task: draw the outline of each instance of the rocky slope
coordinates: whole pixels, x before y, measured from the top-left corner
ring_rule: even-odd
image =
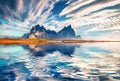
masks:
[[[70,38],[75,38],[78,37],[78,36],[75,35],[75,32],[71,26],[70,24],[69,26],[65,27],[61,30],[59,32],[53,31],[53,30],[46,30],[44,26],[37,25],[33,27],[32,28],[29,33],[27,33],[23,35],[22,38],[57,38],[57,39],[70,39]],[[80,38],[80,37],[79,38]]]

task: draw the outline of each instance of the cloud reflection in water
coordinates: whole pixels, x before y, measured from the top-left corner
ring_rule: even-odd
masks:
[[[12,46],[0,46],[0,78],[1,76],[0,80],[10,79],[13,78],[15,80],[20,80],[22,79],[28,81],[74,81],[115,81],[120,80],[120,68],[119,70],[120,65],[119,60],[120,56],[120,52],[119,47],[120,49],[119,43],[94,43],[90,44],[86,43],[87,44],[83,44],[79,45],[80,44],[74,45],[36,45],[38,46],[31,45],[27,46],[23,46],[24,49],[21,48],[21,46],[17,45],[16,46],[12,45]],[[18,48],[19,50],[13,50],[9,47],[16,47],[16,49]],[[9,49],[8,50],[8,51],[5,50]],[[4,51],[3,48],[3,47],[4,47]],[[16,57],[13,56],[15,55]],[[18,54],[18,58],[17,56]]]

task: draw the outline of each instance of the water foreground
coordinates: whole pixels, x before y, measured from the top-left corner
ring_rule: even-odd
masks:
[[[120,79],[120,42],[98,42],[96,43],[89,43],[65,44],[52,44],[36,45],[32,44],[26,45],[15,45],[17,44],[11,45],[0,45],[0,81],[119,81]]]

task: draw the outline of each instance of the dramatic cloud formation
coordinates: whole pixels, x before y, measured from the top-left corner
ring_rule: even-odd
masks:
[[[76,34],[80,34],[83,38],[88,39],[95,38],[93,39],[98,39],[98,37],[102,39],[102,37],[106,39],[108,39],[114,36],[116,36],[112,39],[120,39],[119,34],[120,36],[120,1],[118,0],[0,0],[0,37],[19,37],[30,30],[32,26],[36,25],[37,24],[44,25],[46,28],[47,29],[58,31],[64,27],[65,26],[71,24],[74,29],[76,32]]]

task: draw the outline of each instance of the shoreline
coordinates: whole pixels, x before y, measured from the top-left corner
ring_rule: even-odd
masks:
[[[76,39],[69,39],[71,40],[65,39],[55,39],[43,38],[33,39],[19,38],[0,38],[0,44],[58,44],[71,43],[87,43],[100,42],[120,42],[120,41],[118,41],[112,40],[114,41],[110,40],[90,40]]]

